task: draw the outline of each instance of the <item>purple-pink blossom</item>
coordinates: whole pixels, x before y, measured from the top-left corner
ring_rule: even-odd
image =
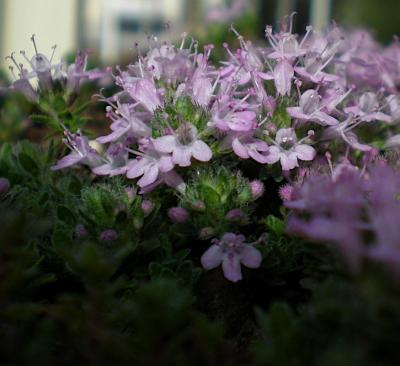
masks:
[[[198,138],[197,129],[192,123],[184,123],[171,135],[166,135],[158,138],[153,141],[154,148],[161,153],[172,153],[172,162],[182,167],[190,166],[192,157],[197,160],[204,162],[209,161],[212,157],[212,151],[206,143]]]
[[[213,239],[212,244],[202,256],[201,258],[201,262],[204,268],[209,270],[222,265],[223,272],[226,279],[233,282],[236,282],[242,279],[241,265],[250,268],[257,268],[261,265],[262,259],[261,253],[253,246],[244,242],[245,238],[242,234],[226,233],[219,239]]]
[[[295,132],[293,128],[285,128],[277,131],[273,145],[269,146],[268,154],[266,156],[266,163],[273,164],[279,161],[283,170],[291,170],[299,166],[298,160],[309,161],[313,160],[316,154],[315,148],[303,143],[304,139],[298,141]]]

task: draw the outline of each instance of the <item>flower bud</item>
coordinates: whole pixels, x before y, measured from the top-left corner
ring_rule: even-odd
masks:
[[[134,217],[133,220],[133,224],[134,228],[138,230],[142,228],[143,226],[143,218],[139,217]]]
[[[144,200],[143,202],[142,200],[141,207],[142,209],[145,217],[147,217],[153,210],[155,206],[153,202],[149,200]]]
[[[233,209],[228,212],[225,216],[228,220],[234,222],[238,222],[242,220],[243,219],[243,215],[240,209],[236,208],[238,209]]]
[[[132,187],[128,187],[124,189],[126,190],[125,191],[127,195],[129,203],[132,203],[136,196],[136,190]]]
[[[113,229],[106,229],[100,233],[99,240],[103,242],[107,242],[117,240],[118,238],[118,233]]]
[[[291,201],[293,197],[294,192],[294,188],[292,185],[286,184],[279,188],[279,195],[283,202],[284,201]]]
[[[259,180],[252,180],[254,181],[250,182],[250,186],[253,199],[256,200],[262,196],[264,192],[264,184]]]
[[[265,129],[268,133],[268,135],[275,135],[277,131],[277,127],[274,123],[270,122],[269,122],[265,125]]]
[[[88,233],[84,225],[83,224],[79,224],[77,225],[76,226],[74,232],[77,239],[82,239],[86,237]]]
[[[168,217],[174,222],[178,223],[182,223],[188,220],[189,218],[189,214],[186,209],[185,209],[181,207],[173,207],[168,210]]]
[[[6,178],[0,178],[0,198],[3,198],[8,192],[10,188],[10,183],[8,179]]]
[[[215,234],[215,230],[211,227],[205,227],[201,229],[200,228],[199,235],[199,239],[204,240],[210,239]]]
[[[204,202],[200,200],[196,200],[191,204],[191,208],[196,211],[202,212],[205,211],[206,207]]]

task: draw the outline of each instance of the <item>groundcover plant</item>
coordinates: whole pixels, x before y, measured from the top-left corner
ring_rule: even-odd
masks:
[[[138,58],[125,67],[86,70],[87,54],[78,52],[74,64],[54,63],[54,54],[43,55],[32,35],[33,57],[26,51],[8,56],[15,80],[1,91],[0,158],[0,361],[6,365],[81,365],[400,365],[400,183],[399,160],[400,132],[400,45],[397,39],[383,48],[367,32],[343,30],[335,24],[323,33],[308,27],[302,37],[292,33],[293,16],[285,18],[280,29],[265,27],[265,41],[259,45],[241,37],[240,29],[230,28],[237,38],[237,46],[201,44],[183,33],[179,42],[160,42],[150,36],[147,45],[135,44]],[[213,47],[223,47],[226,57],[222,60],[213,58]]]

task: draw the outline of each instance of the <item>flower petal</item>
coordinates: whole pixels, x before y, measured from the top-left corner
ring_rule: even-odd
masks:
[[[294,118],[301,120],[309,120],[310,118],[311,117],[303,112],[302,108],[298,107],[288,107],[286,110],[289,115]]]
[[[190,166],[192,153],[190,149],[190,148],[183,146],[177,146],[174,150],[173,152],[172,161],[176,164],[182,167],[185,167]]]
[[[171,171],[174,167],[174,164],[170,155],[166,156],[162,156],[159,160],[158,164],[160,171],[164,173],[167,172]]]
[[[280,160],[282,168],[282,170],[287,171],[293,169],[298,166],[297,155],[297,153],[291,153],[288,155],[284,153],[281,153],[280,156]]]
[[[278,147],[274,146],[270,146],[269,149],[268,153],[266,156],[266,162],[269,164],[273,164],[277,162],[280,158],[281,153]]]
[[[222,251],[220,247],[220,246],[214,244],[210,247],[204,253],[201,258],[201,262],[202,266],[206,269],[212,269],[217,267],[221,264],[222,260]]]
[[[159,152],[164,153],[171,153],[174,149],[176,146],[176,140],[175,136],[171,135],[166,135],[153,140],[153,145],[155,149]]]
[[[204,162],[209,161],[212,157],[212,152],[209,146],[204,142],[200,140],[198,140],[193,143],[192,148],[192,153],[194,158],[200,161]]]
[[[229,280],[229,281],[236,282],[242,279],[242,275],[241,271],[240,260],[239,256],[230,253],[223,258],[222,262],[222,266],[225,278]]]
[[[316,152],[314,148],[310,146],[305,144],[302,144],[295,147],[295,150],[297,154],[297,158],[304,161],[309,161],[313,160],[316,154]]]
[[[159,174],[159,169],[157,165],[155,164],[153,164],[147,168],[144,173],[142,178],[137,182],[138,186],[143,187],[144,187],[151,184],[155,182]]]
[[[121,138],[124,134],[128,132],[129,128],[129,125],[128,128],[119,128],[107,135],[97,138],[96,141],[102,144],[105,144],[110,142],[114,142]]]
[[[257,268],[261,265],[262,257],[261,253],[257,249],[252,246],[244,244],[243,247],[241,255],[241,263],[245,266],[249,268]]]
[[[51,170],[55,171],[66,168],[79,163],[84,157],[76,153],[72,153],[62,158],[59,162],[58,160],[57,164],[51,167]]]
[[[247,149],[244,144],[241,143],[238,138],[235,138],[232,143],[232,148],[235,153],[235,154],[244,159],[248,159],[249,157],[249,155]]]
[[[291,87],[292,79],[294,75],[294,71],[293,67],[287,60],[283,59],[278,62],[274,69],[273,74],[274,72],[275,85],[277,90],[280,95],[289,95]]]
[[[105,164],[100,166],[99,166],[93,169],[92,170],[93,173],[97,175],[108,175],[110,174],[112,170],[112,166],[109,164]]]
[[[127,178],[132,179],[136,178],[144,174],[144,169],[148,163],[147,159],[135,159],[128,164],[127,177]]]

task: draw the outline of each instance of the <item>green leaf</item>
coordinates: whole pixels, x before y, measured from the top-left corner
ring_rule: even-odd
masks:
[[[20,164],[26,172],[30,173],[30,174],[34,175],[38,174],[39,170],[39,168],[36,162],[27,154],[23,152],[19,153],[18,157]]]
[[[72,224],[75,222],[75,216],[73,212],[68,208],[65,206],[59,206],[57,209],[57,215],[58,219],[67,223]]]
[[[285,225],[284,221],[279,219],[276,217],[272,215],[268,215],[265,222],[266,225],[269,230],[278,236],[280,236],[284,234],[285,232]]]
[[[149,273],[152,279],[156,279],[156,278],[160,277],[163,270],[163,267],[160,263],[156,262],[151,262],[149,265]]]

